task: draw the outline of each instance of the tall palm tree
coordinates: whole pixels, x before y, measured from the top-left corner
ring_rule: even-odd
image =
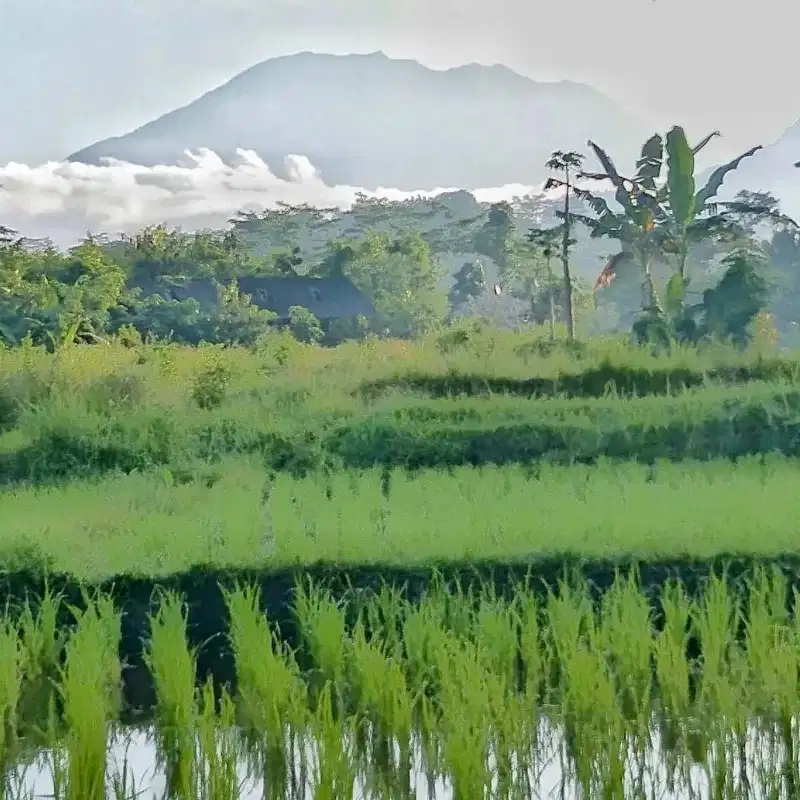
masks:
[[[550,159],[545,164],[546,168],[562,174],[563,178],[549,177],[544,186],[546,191],[553,188],[562,188],[564,192],[564,210],[558,214],[563,220],[563,234],[561,250],[565,299],[567,334],[570,341],[574,339],[574,325],[573,288],[570,267],[571,229],[572,219],[570,211],[570,197],[574,189],[573,182],[574,177],[582,168],[584,156],[578,152],[572,151],[565,152],[558,150],[552,152]]]

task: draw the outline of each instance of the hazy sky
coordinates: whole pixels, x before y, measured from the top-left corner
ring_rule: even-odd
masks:
[[[413,58],[435,68],[470,62],[502,63],[536,80],[582,80],[604,91],[655,128],[684,123],[692,139],[718,127],[726,137],[714,146],[719,158],[757,143],[769,144],[800,117],[800,42],[798,38],[800,7],[788,0],[539,0],[112,0],[0,0],[0,108],[0,162],[56,159],[106,136],[122,134],[226,81],[236,73],[266,58],[303,50],[343,53],[382,50],[391,56]]]

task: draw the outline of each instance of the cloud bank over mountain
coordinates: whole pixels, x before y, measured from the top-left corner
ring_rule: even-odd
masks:
[[[432,196],[464,188],[455,186],[409,191],[384,186],[371,190],[349,185],[327,185],[307,156],[293,155],[286,157],[284,168],[286,177],[279,177],[252,151],[238,150],[233,163],[225,163],[214,151],[186,152],[183,164],[148,166],[110,159],[102,166],[70,162],[51,162],[33,167],[13,162],[0,167],[0,223],[32,238],[48,238],[61,247],[72,246],[88,232],[113,234],[134,232],[144,226],[164,222],[187,230],[224,227],[236,211],[274,208],[280,203],[342,209],[350,207],[359,194],[396,200],[417,196]],[[782,166],[790,154],[781,142],[780,159],[775,159],[768,147],[742,167],[741,175],[734,173],[724,183],[719,197],[729,200],[738,189],[770,190],[780,198],[784,211],[800,220],[800,171],[787,167],[770,171],[769,164],[778,160]],[[481,203],[542,194],[540,185],[516,183],[471,190]],[[598,192],[606,187],[593,182],[584,186]]]
[[[443,187],[426,191],[404,191],[386,187],[371,191],[348,185],[328,186],[322,181],[316,168],[304,155],[287,156],[285,167],[287,178],[279,178],[253,151],[239,150],[234,164],[226,164],[215,152],[204,150],[196,153],[186,152],[185,164],[145,166],[110,159],[104,167],[73,162],[53,162],[33,167],[15,163],[0,166],[0,223],[31,237],[48,237],[61,247],[73,244],[87,232],[128,233],[147,225],[164,222],[190,229],[221,227],[239,210],[259,210],[276,207],[277,203],[348,208],[360,194],[397,200],[420,195],[433,196],[460,187]],[[478,200],[491,202],[539,192],[541,187],[517,184],[479,190],[472,192]]]

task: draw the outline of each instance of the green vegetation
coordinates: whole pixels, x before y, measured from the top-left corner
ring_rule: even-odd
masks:
[[[696,190],[693,150],[678,127],[645,143],[633,180],[622,177],[604,150],[591,143],[621,210],[577,186],[584,157],[577,153],[553,153],[549,186],[563,194],[547,220],[523,203],[482,206],[461,195],[393,204],[364,199],[344,215],[303,208],[236,217],[232,230],[185,235],[159,226],[115,243],[92,237],[67,254],[10,239],[0,246],[0,554],[8,612],[0,627],[0,767],[11,782],[20,759],[45,743],[57,799],[103,798],[107,748],[122,735],[121,722],[146,709],[171,800],[238,798],[244,760],[273,798],[350,798],[355,781],[373,798],[415,797],[412,772],[450,786],[456,799],[532,797],[539,769],[551,758],[581,797],[653,797],[705,786],[713,798],[797,795],[798,638],[795,618],[800,466],[800,357],[791,349],[798,259],[797,229],[769,196],[744,192],[731,204],[713,201],[731,162]],[[281,318],[238,290],[236,279],[261,276],[349,279],[369,301],[371,317],[318,317],[293,300]],[[605,238],[620,245],[590,294],[580,260]],[[195,287],[208,279],[212,296],[167,300],[138,291],[159,281]],[[112,780],[117,798],[135,795],[125,769]],[[618,567],[641,567],[642,585],[614,578]],[[731,580],[704,581],[721,563],[732,566]],[[755,734],[771,745],[746,754]],[[566,565],[578,571],[559,584]]]
[[[561,789],[582,795],[653,798],[684,793],[710,797],[793,796],[797,785],[797,677],[800,646],[796,619],[785,611],[789,587],[779,573],[759,570],[740,593],[716,577],[694,598],[672,581],[658,592],[658,616],[634,577],[620,577],[596,604],[582,581],[562,582],[558,593],[537,594],[522,582],[510,599],[499,596],[488,586],[471,592],[435,585],[415,603],[387,586],[373,592],[352,591],[337,602],[322,586],[298,584],[292,614],[300,638],[296,650],[282,645],[272,620],[264,616],[258,591],[243,585],[224,594],[231,625],[226,633],[236,670],[236,686],[196,688],[198,658],[189,641],[188,616],[179,596],[168,592],[150,614],[150,635],[145,660],[157,703],[149,726],[171,798],[235,799],[248,783],[273,798],[349,798],[357,787],[373,798],[415,797],[447,785],[458,800],[485,796],[492,787],[501,797],[521,798]],[[17,761],[24,753],[18,733],[50,744],[44,764],[52,771],[55,798],[105,798],[107,741],[119,741],[121,614],[103,594],[75,612],[68,636],[56,635],[50,623],[62,611],[60,598],[50,594],[39,607],[8,611],[0,641],[4,658],[0,707],[12,733],[3,740],[4,796],[26,796],[14,791]],[[149,787],[134,784],[127,762],[110,773],[115,798],[130,798]],[[42,730],[35,715],[57,695],[64,705],[64,727],[51,720]],[[771,747],[752,747],[756,735],[770,742]]]
[[[730,203],[716,200],[723,181],[756,147],[714,172],[704,187],[696,188],[694,157],[714,136],[691,148],[679,126],[646,141],[633,178],[623,177],[602,147],[589,143],[603,172],[583,172],[583,155],[554,151],[546,166],[559,176],[548,179],[546,188],[562,193],[562,200],[530,198],[484,205],[462,191],[427,200],[418,198],[395,203],[363,197],[348,211],[282,206],[266,213],[238,213],[227,230],[186,233],[159,225],[115,240],[95,234],[67,252],[24,239],[0,226],[0,342],[13,347],[27,341],[55,350],[75,343],[104,343],[115,337],[132,344],[141,339],[253,345],[281,325],[304,341],[330,344],[371,335],[415,338],[461,316],[487,316],[506,326],[548,322],[552,341],[563,322],[569,342],[595,332],[632,329],[637,339],[665,348],[681,343],[731,342],[742,347],[752,340],[758,318],[767,315],[777,338],[790,344],[795,337],[798,313],[786,290],[794,287],[800,255],[797,225],[781,213],[777,199],[764,193],[742,192]],[[236,281],[254,277],[348,279],[369,302],[372,313],[348,312],[343,298],[325,297],[325,319],[316,319],[300,300],[279,312],[257,293],[247,293]],[[610,181],[615,191],[613,197],[589,192],[578,185],[586,177]],[[591,290],[610,241],[618,248]],[[197,280],[209,281],[207,292]]]
[[[0,552],[6,565],[42,564],[93,583],[119,575],[165,576],[205,564],[220,568],[275,570],[321,563],[341,569],[368,565],[414,567],[445,563],[532,562],[561,555],[655,559],[682,557],[702,559],[724,552],[745,556],[778,556],[799,550],[794,524],[800,512],[800,497],[792,490],[800,477],[798,463],[772,457],[685,464],[660,463],[652,467],[608,462],[592,467],[564,466],[456,468],[451,471],[383,471],[315,473],[301,479],[281,473],[271,481],[266,502],[264,467],[223,462],[191,482],[168,470],[71,483],[62,488],[32,488],[6,494],[0,513]]]

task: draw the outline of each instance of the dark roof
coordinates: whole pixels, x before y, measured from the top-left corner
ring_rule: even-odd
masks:
[[[250,296],[253,304],[260,308],[272,311],[281,319],[288,318],[291,306],[303,306],[320,319],[349,318],[361,315],[369,317],[374,313],[372,305],[359,289],[346,277],[316,278],[302,276],[282,277],[245,276],[238,279],[239,290],[242,294]],[[203,306],[214,305],[217,301],[217,287],[213,281],[204,279],[177,282],[161,280],[151,283],[137,283],[144,296],[156,294],[169,299],[180,300],[195,299]]]
[[[212,280],[201,278],[188,280],[168,277],[164,277],[153,280],[140,280],[129,283],[129,287],[133,289],[140,289],[143,297],[156,295],[168,300],[184,301],[190,299],[197,300],[201,307],[212,307],[218,303],[218,287]]]
[[[372,305],[357,287],[345,277],[329,278],[298,277],[243,277],[238,280],[240,292],[250,296],[254,305],[274,311],[281,318],[288,317],[290,306],[303,306],[320,319],[343,318],[360,316],[370,316],[373,312]]]

